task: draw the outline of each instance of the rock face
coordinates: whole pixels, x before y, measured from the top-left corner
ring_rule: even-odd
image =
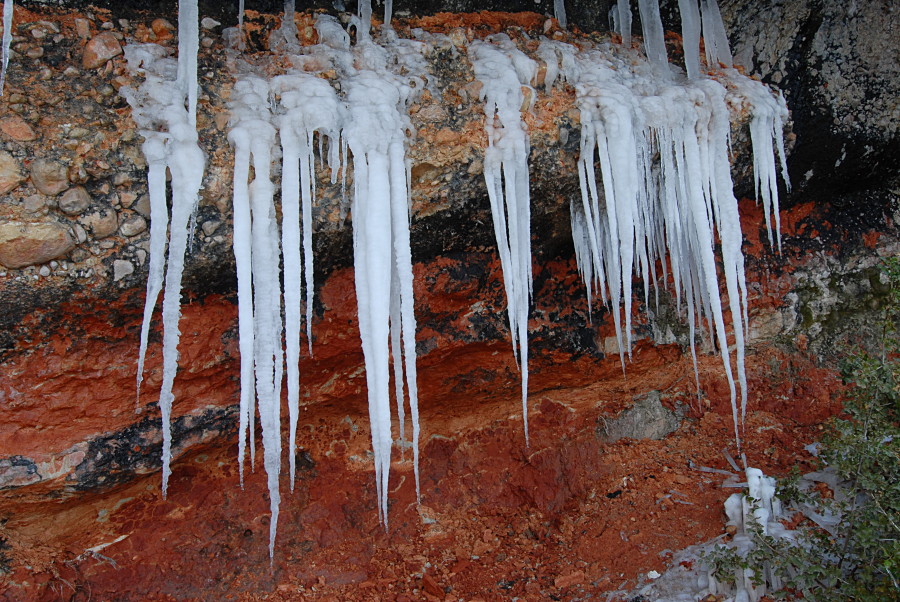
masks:
[[[418,359],[423,418],[423,506],[416,505],[409,462],[398,463],[389,534],[377,525],[365,409],[365,386],[353,288],[351,226],[341,188],[320,171],[315,215],[316,294],[312,357],[303,356],[300,475],[279,534],[276,581],[271,581],[265,543],[268,516],[259,469],[239,491],[234,436],[239,368],[230,186],[232,155],[226,136],[226,103],[233,83],[223,63],[221,28],[211,28],[201,53],[200,137],[209,162],[186,269],[173,427],[176,459],[169,501],[158,498],[160,329],[154,321],[141,399],[135,400],[135,363],[148,266],[148,203],[142,141],[117,90],[135,83],[126,73],[118,37],[175,46],[170,3],[148,16],[133,3],[100,2],[113,17],[44,15],[61,33],[34,39],[12,60],[0,112],[9,123],[0,155],[0,529],[0,572],[13,571],[0,597],[51,597],[61,578],[101,597],[208,597],[211,582],[229,593],[278,589],[285,596],[311,590],[340,599],[379,599],[403,590],[447,593],[566,599],[615,588],[619,573],[634,574],[649,549],[672,548],[715,533],[721,489],[684,467],[723,463],[719,450],[731,440],[727,389],[720,362],[700,340],[699,393],[677,304],[663,289],[637,317],[634,357],[623,369],[608,342],[615,337],[609,307],[587,304],[573,255],[567,204],[578,191],[579,118],[571,91],[539,92],[529,122],[534,255],[534,306],[531,313],[533,448],[524,449],[518,407],[518,370],[509,347],[504,293],[483,177],[483,114],[469,62],[447,45],[428,57],[435,89],[410,112],[417,140],[410,149]],[[782,468],[838,406],[838,379],[828,367],[839,341],[865,337],[865,326],[885,295],[877,267],[880,256],[897,254],[896,117],[888,119],[898,83],[889,30],[897,16],[876,2],[856,9],[838,2],[759,3],[722,1],[737,55],[766,81],[783,88],[793,112],[791,171],[795,191],[783,198],[781,254],[769,247],[762,212],[751,197],[741,201],[750,302],[748,450],[766,450],[759,460]],[[413,24],[445,27],[457,38],[503,30],[541,36],[553,2],[526,3],[539,14],[439,15]],[[609,1],[569,6],[569,23],[603,30]],[[277,15],[247,12],[250,50],[264,50]],[[754,195],[745,141],[735,135],[737,190]],[[714,524],[659,537],[655,523],[693,525],[690,510]],[[422,13],[475,7],[461,1],[415,4]],[[208,2],[200,10],[223,21],[227,3]],[[117,561],[117,570],[81,553],[88,548]],[[668,502],[673,490],[692,495],[690,506]],[[282,2],[249,4],[248,9],[280,11]],[[478,8],[525,8],[498,0]]]

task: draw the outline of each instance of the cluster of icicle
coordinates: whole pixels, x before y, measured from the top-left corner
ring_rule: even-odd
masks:
[[[527,393],[528,387],[528,317],[532,291],[532,272],[529,176],[528,159],[530,148],[528,136],[520,112],[533,106],[535,95],[530,85],[537,75],[537,63],[519,50],[506,34],[496,34],[483,41],[476,40],[469,45],[468,53],[476,77],[482,85],[481,95],[485,103],[485,126],[488,137],[488,147],[485,151],[484,174],[491,207],[493,225],[500,258],[507,301],[507,313],[514,353],[520,366],[522,382],[522,404],[526,444],[529,438],[527,425],[528,413]],[[531,92],[527,100],[523,90]]]
[[[181,282],[192,217],[197,207],[206,160],[199,146],[196,128],[198,23],[196,2],[181,2],[179,9],[179,45],[177,61],[170,57],[167,48],[154,44],[129,44],[124,48],[129,70],[144,77],[144,81],[136,90],[124,86],[120,91],[132,107],[132,116],[144,138],[143,151],[148,164],[148,187],[151,210],[149,269],[137,374],[137,388],[139,397],[151,319],[165,278],[162,312],[163,318],[163,376],[159,402],[162,419],[163,443],[163,496],[167,491],[171,454],[171,414],[174,378],[177,373],[181,286]],[[168,215],[166,188],[166,169],[171,173],[172,215]],[[170,230],[166,255],[167,225]]]
[[[680,0],[687,74],[668,62],[657,0],[639,0],[645,58],[630,47],[631,8],[628,0],[621,0],[613,9],[613,22],[619,24],[624,44],[573,45],[542,38],[537,54],[546,65],[545,85],[549,90],[559,78],[575,88],[581,117],[580,202],[572,201],[571,214],[577,260],[591,304],[595,289],[611,307],[621,362],[632,348],[632,274],[644,279],[644,300],[649,304],[651,282],[672,280],[679,309],[685,302],[696,375],[695,330],[704,315],[711,335],[720,350],[731,393],[735,435],[740,446],[739,424],[745,414],[747,388],[744,364],[747,307],[740,223],[730,172],[730,110],[749,109],[757,195],[762,198],[771,239],[770,214],[778,225],[777,158],[787,183],[782,131],[788,115],[785,102],[762,84],[739,73],[732,66],[724,27],[715,0]],[[485,174],[504,277],[512,342],[521,367],[523,411],[527,431],[528,342],[527,324],[532,284],[528,187],[528,136],[520,113],[531,108],[523,92],[534,79],[537,64],[516,48],[508,37],[501,34],[470,44],[469,55],[477,78],[482,84],[489,144],[485,157]],[[716,232],[721,242],[721,256],[735,343],[737,380],[741,390],[739,405],[714,253]],[[705,35],[707,72],[702,71],[699,52],[701,27]],[[593,164],[599,161],[601,189]]]
[[[241,480],[247,451],[255,462],[254,417],[259,413],[271,507],[270,550],[273,554],[280,499],[282,383],[288,381],[290,483],[293,489],[299,404],[301,327],[304,309],[308,352],[312,354],[313,260],[312,227],[316,185],[316,155],[330,166],[331,183],[344,182],[352,157],[354,265],[360,331],[365,362],[380,521],[388,525],[387,498],[392,443],[389,376],[392,362],[401,442],[405,437],[405,399],[409,401],[417,497],[419,493],[415,325],[409,227],[408,107],[427,82],[426,42],[400,39],[388,25],[374,41],[370,31],[371,5],[365,0],[349,24],[356,29],[356,44],[336,18],[317,16],[318,45],[300,47],[294,22],[294,1],[287,1],[282,27],[271,35],[270,46],[293,67],[274,78],[239,52],[243,45],[240,28],[223,31],[230,48],[227,61],[235,77],[228,137],[234,148],[234,244],[238,281],[241,370],[239,457]],[[685,302],[692,337],[703,315],[720,348],[731,390],[736,436],[739,412],[714,254],[714,236],[718,233],[735,345],[742,414],[746,403],[743,351],[747,312],[740,227],[729,164],[729,110],[749,110],[758,196],[778,224],[776,158],[784,165],[781,131],[787,115],[783,99],[731,68],[724,28],[713,0],[682,0],[687,76],[667,62],[657,0],[640,0],[646,59],[630,47],[631,6],[623,0],[613,10],[625,44],[573,45],[542,39],[536,54],[546,65],[546,88],[563,79],[576,90],[582,125],[580,175],[582,198],[572,203],[572,225],[579,267],[591,298],[597,289],[612,309],[622,362],[631,346],[632,274],[642,277],[648,303],[650,282],[671,277],[679,303]],[[125,50],[130,69],[146,78],[138,90],[123,89],[143,134],[151,202],[151,253],[138,371],[139,391],[151,316],[163,282],[163,380],[160,402],[163,419],[163,494],[170,474],[172,385],[177,367],[181,278],[189,233],[205,166],[196,131],[198,20],[196,1],[179,2],[179,50],[177,63],[160,45],[131,44]],[[489,144],[485,152],[485,175],[504,278],[513,350],[522,370],[522,401],[527,443],[528,315],[532,292],[528,135],[521,115],[533,105],[537,62],[519,50],[508,36],[500,34],[470,44],[467,53],[482,87]],[[172,216],[167,215],[165,169],[172,173]],[[701,26],[707,40],[706,72],[701,70],[699,47]],[[282,220],[276,218],[275,196],[280,170]],[[340,92],[321,74],[336,73]],[[593,161],[599,161],[602,195]]]
[[[350,36],[335,18],[319,14],[315,24],[320,43],[302,49],[297,42],[292,3],[287,4],[283,25],[273,36],[271,45],[294,65],[290,72],[270,78],[232,50],[228,60],[236,78],[230,109],[229,139],[235,150],[234,181],[234,247],[238,276],[241,379],[239,454],[242,475],[248,435],[253,456],[253,418],[258,405],[271,504],[270,554],[274,548],[279,499],[278,483],[281,457],[280,400],[284,366],[288,388],[290,481],[293,489],[295,444],[298,417],[301,304],[306,304],[306,336],[312,353],[311,327],[313,284],[312,212],[315,200],[315,149],[330,164],[332,183],[345,174],[351,156],[354,174],[352,207],[355,278],[360,332],[365,361],[379,516],[386,527],[388,520],[387,494],[391,457],[390,358],[393,365],[401,441],[405,438],[404,398],[408,398],[413,427],[412,440],[417,496],[419,491],[417,444],[419,433],[415,352],[415,325],[409,225],[409,180],[406,150],[411,125],[406,108],[424,86],[424,42],[397,39],[391,28],[384,28],[377,44],[361,20],[355,20],[357,43],[351,46]],[[280,145],[282,224],[277,224],[271,165]],[[342,94],[318,74],[331,69],[337,74]],[[239,31],[225,34],[239,39]],[[254,176],[248,181],[252,163]]]

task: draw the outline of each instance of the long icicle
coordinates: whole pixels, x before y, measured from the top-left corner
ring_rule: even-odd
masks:
[[[12,37],[12,33],[14,10],[14,0],[4,0],[3,13],[2,59],[2,65],[0,65],[0,96],[3,95],[4,88],[9,59],[9,54]]]

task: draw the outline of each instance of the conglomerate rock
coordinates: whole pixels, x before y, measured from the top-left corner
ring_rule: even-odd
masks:
[[[173,29],[153,3],[98,2],[88,14],[19,6],[0,130],[0,533],[0,571],[4,570],[4,538],[33,563],[22,550],[38,540],[44,503],[54,499],[69,515],[91,514],[70,529],[112,528],[135,533],[125,544],[131,552],[166,549],[132,516],[159,513],[152,483],[140,476],[158,470],[159,422],[155,399],[161,372],[158,325],[154,326],[142,398],[134,401],[135,361],[147,266],[149,213],[141,141],[117,88],[134,84],[112,42],[147,41],[175,45]],[[481,166],[485,144],[478,88],[467,61],[447,46],[428,56],[436,84],[410,112],[417,133],[412,146],[412,257],[415,265],[421,398],[427,433],[425,479],[445,500],[431,499],[440,521],[468,503],[510,508],[522,503],[553,515],[603,482],[605,505],[627,494],[632,467],[610,468],[629,453],[598,438],[598,427],[650,389],[659,389],[666,408],[690,406],[699,433],[718,433],[728,396],[717,359],[700,356],[701,395],[694,389],[685,329],[665,292],[636,324],[638,348],[623,377],[607,307],[588,308],[573,256],[567,202],[578,193],[579,123],[572,90],[539,91],[535,108],[528,116],[535,264],[531,341],[538,436],[533,453],[517,452],[517,369],[508,345],[504,295]],[[750,408],[759,430],[747,436],[762,447],[797,444],[766,421],[773,415],[809,431],[837,407],[833,375],[818,368],[849,334],[864,339],[867,319],[885,294],[876,270],[879,256],[897,254],[896,119],[887,117],[898,83],[889,27],[896,14],[877,19],[883,3],[869,3],[855,12],[839,2],[772,3],[768,14],[746,0],[722,2],[738,57],[758,56],[748,69],[784,91],[793,110],[791,172],[796,191],[783,197],[783,254],[774,253],[765,237],[762,213],[751,198],[740,202],[750,289]],[[232,459],[238,366],[234,261],[231,251],[231,152],[226,139],[228,97],[232,82],[222,59],[221,26],[202,32],[198,126],[208,163],[186,275],[174,427],[175,454],[183,459],[173,489],[182,508],[203,506],[207,495],[233,499],[219,484],[236,480],[236,468],[199,466],[209,457]],[[296,530],[285,533],[288,549],[312,553],[373,531],[374,511],[360,494],[367,486],[365,437],[357,436],[365,391],[353,290],[351,223],[343,193],[321,170],[314,218],[317,279],[313,357],[302,360],[306,478],[334,495],[303,490]],[[414,23],[468,37],[507,29],[526,51],[536,34],[570,36],[546,20],[553,2],[529,3],[532,14],[431,15]],[[253,50],[264,52],[282,2],[248,2],[247,23]],[[219,517],[228,534],[201,558],[232,554],[256,538],[262,509],[246,530],[235,517]],[[570,22],[584,30],[605,28],[606,1],[570,6]],[[745,137],[736,123],[734,172],[739,193],[753,197]],[[600,582],[595,565],[557,576],[555,595],[583,581]],[[471,8],[470,3],[395,5],[398,16]],[[611,546],[643,541],[631,531],[612,529],[596,534]],[[477,557],[494,551],[500,536],[486,534],[472,545]],[[102,35],[105,60],[83,62],[85,49]],[[81,502],[121,494],[120,501],[99,513]],[[146,570],[127,567],[146,595],[154,592]],[[362,582],[366,572],[335,570],[335,580]],[[226,24],[227,2],[202,5]],[[178,595],[198,595],[203,586],[191,580]],[[522,544],[544,537],[537,520]],[[866,27],[873,32],[864,48],[852,43]],[[500,1],[477,8],[525,8]],[[372,560],[372,547],[349,555]],[[425,534],[440,542],[440,523]],[[408,487],[396,495],[412,505]],[[268,567],[261,551],[253,566]],[[254,509],[256,501],[231,502]],[[705,490],[707,508],[716,495]]]

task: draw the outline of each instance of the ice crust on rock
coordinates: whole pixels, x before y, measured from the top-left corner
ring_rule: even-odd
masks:
[[[530,85],[537,72],[537,63],[519,50],[506,34],[496,34],[483,41],[477,40],[469,44],[468,53],[477,79],[482,84],[481,95],[485,103],[485,127],[488,137],[488,147],[485,151],[484,173],[504,280],[508,319],[513,349],[521,371],[522,407],[526,446],[529,442],[528,423],[528,317],[532,291],[532,276],[529,173],[528,162],[530,143],[520,111],[530,110],[536,95]],[[526,99],[523,88],[530,91],[530,97]]]

